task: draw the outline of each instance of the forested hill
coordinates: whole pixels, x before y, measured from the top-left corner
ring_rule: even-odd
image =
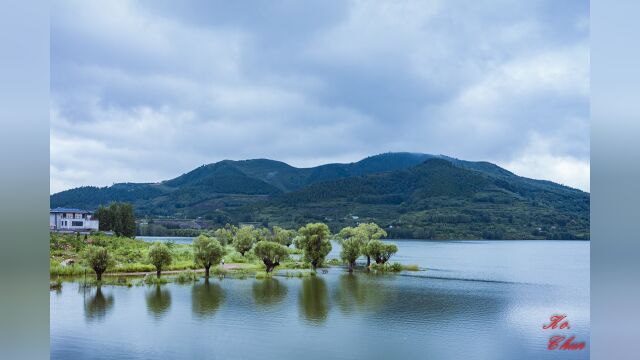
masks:
[[[523,178],[488,162],[470,162],[443,156],[408,153],[389,153],[373,156],[351,164],[329,164],[311,168],[296,168],[282,162],[264,159],[237,161],[227,160],[203,166],[176,178],[159,183],[124,183],[102,188],[85,187],[64,191],[51,196],[51,206],[79,207],[89,209],[114,201],[125,201],[133,203],[139,216],[159,217],[163,216],[202,217],[216,224],[256,221],[269,225],[295,227],[310,221],[325,221],[334,229],[364,221],[374,221],[385,227],[392,237],[451,239],[532,239],[543,238],[566,239],[589,239],[589,193],[550,182]]]

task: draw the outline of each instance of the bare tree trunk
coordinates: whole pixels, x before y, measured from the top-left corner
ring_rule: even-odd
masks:
[[[371,263],[371,259],[370,256],[367,256],[367,267],[369,267]]]
[[[205,278],[209,278],[210,270],[210,264],[209,266],[205,266]]]
[[[97,281],[101,281],[102,276],[102,272],[96,272]]]
[[[157,272],[157,278],[159,279],[161,276],[161,270],[159,269],[158,268],[156,274]]]
[[[351,273],[352,273],[354,269],[352,268],[354,267],[353,262],[350,262],[348,268],[348,272]]]

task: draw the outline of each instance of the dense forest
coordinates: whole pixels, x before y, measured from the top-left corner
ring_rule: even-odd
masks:
[[[269,226],[276,225],[293,228],[312,221],[326,222],[333,231],[362,222],[374,221],[384,227],[391,237],[402,238],[451,239],[589,239],[589,193],[550,182],[523,178],[488,162],[471,162],[443,156],[407,153],[388,153],[367,158],[352,164],[329,164],[312,168],[296,168],[281,162],[265,159],[238,161],[227,160],[203,166],[176,178],[159,183],[124,183],[106,187],[81,187],[51,195],[51,206],[72,206],[92,210],[115,201],[130,202],[135,206],[137,217],[154,219],[173,218],[201,219],[205,226],[216,227],[227,223],[256,222]]]

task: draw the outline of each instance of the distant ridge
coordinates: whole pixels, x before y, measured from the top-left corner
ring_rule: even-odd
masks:
[[[189,172],[158,184],[142,183],[122,183],[107,187],[82,187],[53,194],[50,199],[52,207],[73,207],[91,209],[115,201],[126,201],[134,204],[138,216],[204,217],[214,225],[218,224],[257,221],[265,224],[295,227],[310,221],[326,221],[334,230],[361,221],[374,221],[387,228],[391,236],[400,237],[458,239],[490,238],[495,239],[589,239],[589,193],[547,181],[523,178],[489,162],[472,162],[439,155],[402,152],[376,155],[349,164],[329,164],[308,168],[296,168],[283,162],[267,159],[257,159],[237,161],[227,160],[201,166]]]

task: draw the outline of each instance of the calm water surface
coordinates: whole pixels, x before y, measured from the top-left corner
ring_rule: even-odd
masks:
[[[269,280],[214,279],[186,285],[173,284],[132,288],[105,286],[100,289],[82,290],[74,283],[65,283],[61,291],[51,291],[51,359],[299,359],[503,359],[587,359],[589,355],[589,242],[549,241],[511,241],[491,242],[469,241],[442,242],[399,240],[399,253],[392,259],[406,264],[417,264],[427,270],[396,275],[347,274],[341,268],[331,268],[328,273],[305,279],[279,277]],[[576,341],[586,341],[587,349],[580,351],[548,351],[546,345],[550,335],[576,336]],[[571,330],[541,330],[551,315],[557,313],[568,314]],[[340,252],[335,245],[330,258]]]

